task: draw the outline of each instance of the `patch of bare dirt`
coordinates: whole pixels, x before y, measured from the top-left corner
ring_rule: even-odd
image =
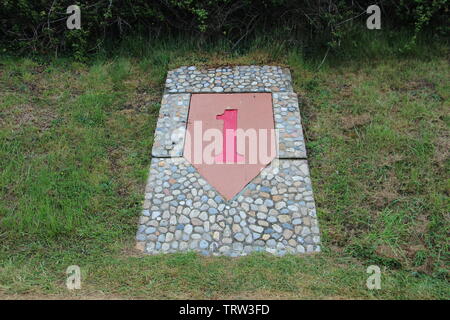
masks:
[[[73,294],[69,293],[65,294],[47,294],[49,295],[32,293],[28,294],[9,294],[0,292],[0,300],[130,300],[130,297],[124,297],[116,295],[111,294],[97,293],[80,293],[74,292]],[[139,299],[138,297],[134,299]]]
[[[416,232],[419,234],[425,234],[428,230],[429,221],[428,216],[424,215],[426,214],[420,214],[416,219],[416,223],[414,227],[415,232]]]
[[[349,130],[354,128],[363,126],[364,125],[369,123],[372,119],[371,115],[368,113],[363,113],[365,114],[355,115],[350,115],[342,116],[341,119],[341,127],[345,130]]]
[[[377,192],[373,195],[374,202],[377,208],[383,208],[387,206],[387,205],[400,197],[399,196],[395,189],[390,188],[390,190],[388,190],[384,189]]]
[[[95,292],[85,292],[81,291],[77,291],[58,294],[37,294],[33,293],[27,294],[8,294],[0,292],[0,300],[128,300],[139,299],[156,300],[148,297],[128,296],[122,296],[114,294]],[[317,298],[310,295],[306,292],[281,292],[260,290],[255,292],[244,292],[235,294],[221,295],[216,295],[208,298],[202,297],[196,297],[185,295],[172,298],[169,299],[192,299],[227,300],[293,300]],[[331,300],[341,300],[352,299],[352,297],[331,295],[333,296],[321,296],[320,299]]]
[[[435,148],[434,157],[433,157],[435,161],[438,165],[442,166],[446,163],[445,162],[449,160],[450,156],[450,136],[446,135],[448,136],[439,136],[435,141]]]
[[[399,89],[401,91],[410,91],[427,90],[434,91],[435,89],[435,84],[427,80],[423,79],[418,79],[420,80],[410,81],[405,83],[405,86]]]
[[[121,252],[122,252],[121,257],[141,257],[145,256],[143,252],[144,251],[143,242],[136,242],[134,245],[134,247],[131,247],[131,245],[127,245],[123,248]],[[138,225],[138,222],[136,218],[136,225]]]
[[[395,175],[391,173],[380,189],[374,191],[371,197],[372,201],[376,208],[382,209],[394,201],[400,198],[400,194],[398,192],[399,187],[399,183]]]
[[[391,153],[386,155],[380,160],[380,164],[384,166],[391,166],[400,161],[404,160],[404,155],[399,153]]]
[[[131,100],[126,102],[121,108],[120,113],[125,114],[127,114],[137,112],[147,112],[152,105],[156,103],[159,103],[159,96],[148,94],[146,92],[142,92],[134,95],[134,96]]]
[[[380,245],[376,248],[375,252],[378,256],[391,259],[398,259],[399,257],[399,256],[390,246],[386,245]]]
[[[409,259],[414,259],[418,252],[425,250],[426,250],[425,246],[422,244],[418,244],[414,245],[410,245],[404,248],[403,248],[406,254]]]
[[[407,94],[412,97],[419,96],[422,94],[431,94],[440,99],[442,99],[442,97],[441,96],[437,94],[436,86],[434,83],[424,79],[418,79],[420,80],[409,81],[405,83],[402,87],[396,88],[390,88],[393,90],[397,91],[401,93]]]
[[[347,98],[353,95],[353,88],[352,84],[343,84],[338,87],[339,91],[340,97]]]
[[[0,117],[0,125],[5,126],[9,125],[17,128],[22,127],[33,126],[38,128],[42,131],[44,131],[51,127],[51,122],[57,118],[57,114],[47,108],[40,107],[30,104],[21,104],[7,109],[3,111]]]
[[[427,274],[432,274],[434,269],[434,261],[429,255],[425,260],[425,261],[421,266],[414,268],[416,271],[421,272]]]

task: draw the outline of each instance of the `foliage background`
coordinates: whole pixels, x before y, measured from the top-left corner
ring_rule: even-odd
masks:
[[[409,46],[414,45],[416,34],[423,31],[431,32],[435,36],[449,35],[448,18],[448,0],[386,0],[382,1],[366,0],[180,0],[139,0],[131,1],[101,0],[97,1],[79,0],[1,0],[0,5],[0,44],[6,49],[22,52],[38,52],[51,53],[68,52],[80,58],[100,47],[106,41],[115,42],[131,34],[152,38],[164,35],[183,34],[197,37],[201,43],[213,39],[229,42],[234,49],[244,38],[277,30],[277,37],[298,45],[308,47],[327,46],[334,49],[338,48],[343,40],[351,38],[356,25],[359,29],[367,17],[366,8],[374,3],[381,7],[383,27],[395,24],[395,29],[404,28],[414,31]],[[68,30],[66,26],[67,17],[66,8],[74,4],[80,5],[82,25],[81,30]]]

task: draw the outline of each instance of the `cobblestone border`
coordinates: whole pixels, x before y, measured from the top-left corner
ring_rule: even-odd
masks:
[[[189,67],[185,66],[168,72],[165,87],[165,93],[172,93],[227,92],[292,92],[291,76],[289,69],[276,66],[241,66],[214,68],[199,70],[193,66]]]
[[[165,94],[162,100],[160,112],[156,128],[152,152],[152,157],[179,157],[183,156],[184,136],[188,115],[190,99],[191,94]],[[277,129],[279,136],[279,149],[278,158],[290,158],[299,159],[306,158],[306,151],[299,109],[297,94],[290,92],[279,92],[277,93],[272,93],[272,98],[275,128]]]
[[[148,254],[194,250],[206,255],[220,255],[239,256],[255,251],[266,251],[277,255],[320,251],[320,236],[307,160],[297,95],[293,92],[289,69],[273,66],[239,66],[200,70],[193,67],[183,67],[169,71],[156,130],[152,153],[153,158],[146,188],[143,209],[136,238],[138,249]],[[192,166],[183,158],[184,132],[188,115],[191,94],[205,92],[271,92],[275,124],[279,134],[279,152],[278,157],[230,201],[225,201]],[[172,134],[177,129],[181,134]]]
[[[306,150],[300,116],[297,94],[291,92],[281,93],[272,93],[273,107],[275,123],[275,129],[277,129],[279,137],[279,149],[278,158],[306,158]]]
[[[243,255],[255,251],[265,251],[275,254],[314,252],[320,251],[320,239],[315,207],[308,167],[306,160],[280,160],[279,165],[267,167],[233,199],[227,202],[216,192],[184,158],[161,159],[153,158],[146,190],[144,207],[137,235],[138,247],[146,253],[160,253],[193,250],[206,255],[214,255],[221,254],[233,256]]]
[[[190,94],[165,94],[162,99],[160,111],[155,132],[152,154],[153,157],[180,157],[183,155],[184,137],[185,137],[184,132],[187,120],[190,101]]]

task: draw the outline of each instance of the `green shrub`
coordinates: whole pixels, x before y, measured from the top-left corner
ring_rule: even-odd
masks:
[[[363,0],[216,0],[145,0],[123,1],[101,0],[93,2],[86,0],[2,0],[0,4],[0,43],[4,51],[53,53],[67,52],[80,59],[99,48],[106,41],[114,42],[130,34],[148,37],[156,37],[169,34],[186,34],[196,37],[200,42],[215,39],[227,40],[233,48],[245,38],[277,29],[282,40],[312,44],[338,49],[342,40],[350,37],[355,28],[359,30],[365,29],[366,7],[378,2],[382,10],[382,26],[395,25],[395,30],[400,27],[412,30],[417,34],[428,30],[444,36],[448,35],[448,0],[387,0],[383,1]],[[68,30],[66,26],[67,17],[66,8],[74,3],[81,7],[81,30]],[[408,45],[413,46],[417,37],[413,36]]]

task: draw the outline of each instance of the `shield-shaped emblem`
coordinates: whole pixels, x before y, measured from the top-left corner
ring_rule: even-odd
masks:
[[[184,151],[184,156],[198,171],[210,185],[216,189],[226,200],[230,200],[238,193],[266,167],[276,156],[276,136],[274,128],[274,123],[271,93],[219,93],[217,94],[192,94],[190,105]]]

